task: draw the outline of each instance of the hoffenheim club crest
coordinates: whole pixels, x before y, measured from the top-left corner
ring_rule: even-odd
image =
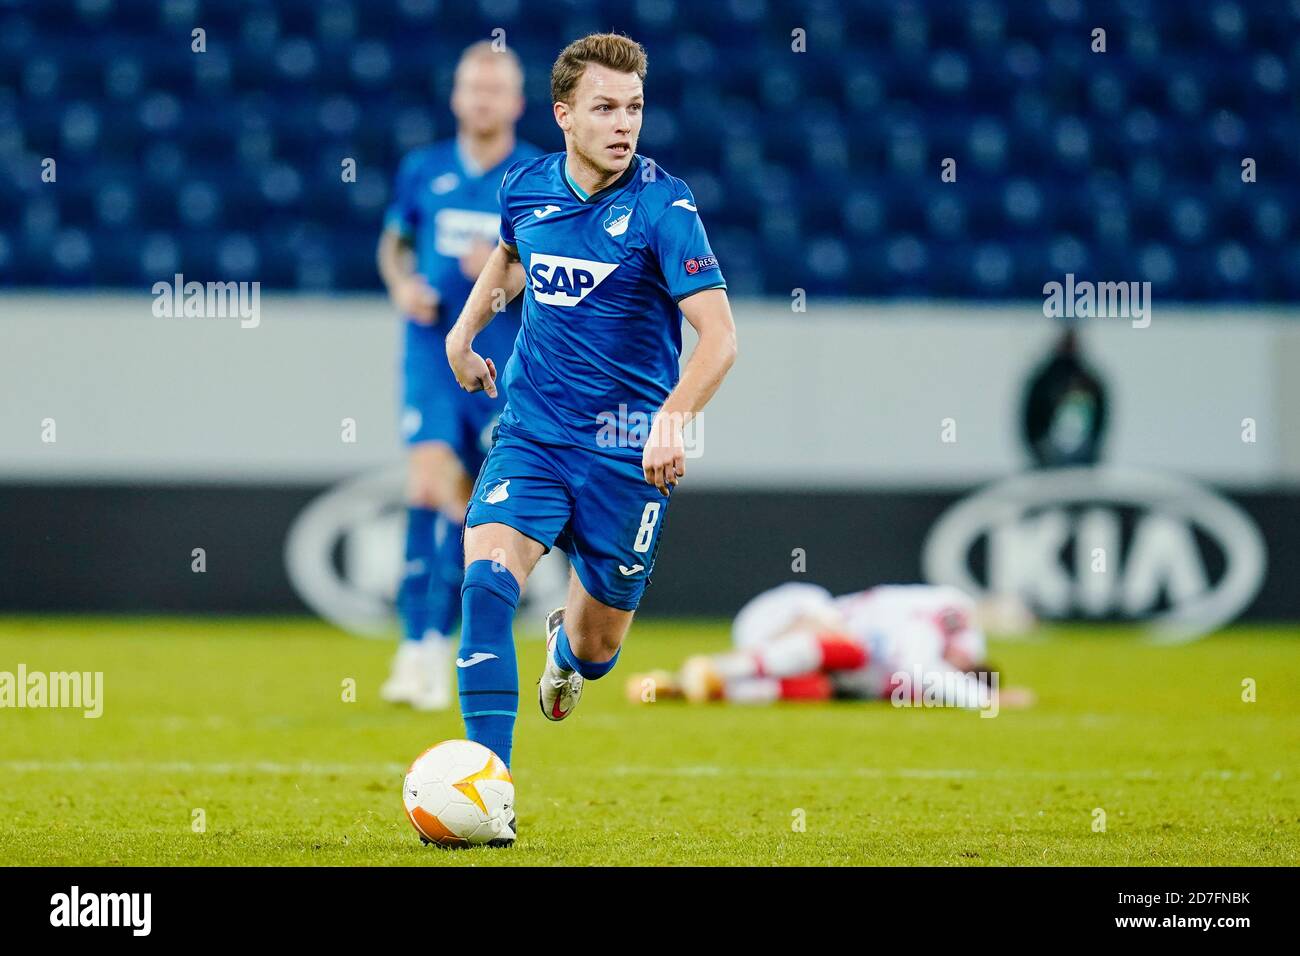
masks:
[[[608,216],[602,225],[610,236],[615,237],[625,234],[632,211],[630,207],[614,205],[610,208]]]

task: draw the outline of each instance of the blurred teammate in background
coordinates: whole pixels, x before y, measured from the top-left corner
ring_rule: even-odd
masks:
[[[930,684],[935,694],[934,702],[947,706],[978,708],[1027,706],[1033,694],[1022,688],[999,688],[988,660],[983,624],[996,617],[1001,631],[1028,629],[1033,619],[1026,609],[999,601],[981,605],[955,587],[889,584],[834,598],[824,587],[791,582],[762,593],[745,605],[734,620],[732,635],[736,650],[722,654],[689,658],[677,675],[663,671],[631,677],[627,684],[628,697],[635,702],[649,701],[647,690],[652,684],[655,697],[683,697],[695,703],[721,700],[754,704],[793,700],[920,698]]]
[[[465,49],[457,66],[450,104],[457,123],[457,137],[413,151],[402,162],[378,251],[378,268],[394,305],[404,317],[401,431],[409,447],[408,512],[404,573],[397,598],[404,636],[381,696],[387,701],[411,704],[420,709],[443,709],[451,704],[450,635],[458,623],[463,572],[462,529],[473,478],[483,461],[505,395],[465,394],[446,363],[444,340],[496,243],[499,224],[498,192],[504,172],[514,163],[540,154],[538,149],[515,139],[515,126],[524,109],[523,72],[515,54],[484,41]],[[520,323],[518,307],[501,314],[485,333],[492,353],[502,363],[510,356]]]

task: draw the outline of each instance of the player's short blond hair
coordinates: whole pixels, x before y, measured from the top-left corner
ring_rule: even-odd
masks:
[[[573,93],[588,64],[595,63],[620,73],[635,73],[643,83],[647,72],[647,57],[645,49],[637,42],[624,35],[612,33],[590,34],[571,43],[559,54],[553,66],[551,76],[551,93],[553,102],[563,102],[570,105]]]
[[[512,66],[522,85],[523,79],[523,68],[520,60],[514,50],[507,46],[495,44],[492,40],[481,40],[472,44],[463,50],[458,60],[454,75],[459,76],[462,69],[469,62],[480,59],[502,58]]]

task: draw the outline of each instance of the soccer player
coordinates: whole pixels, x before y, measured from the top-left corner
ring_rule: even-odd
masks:
[[[957,588],[925,585],[887,585],[836,597],[814,584],[789,583],[761,593],[742,608],[733,622],[733,652],[687,659],[678,676],[664,672],[630,677],[626,689],[629,700],[646,701],[647,680],[654,682],[654,698],[682,696],[695,703],[722,700],[747,703],[768,703],[780,700],[825,700],[834,697],[864,699],[921,699],[928,687],[936,704],[974,708],[1029,705],[1033,694],[1022,688],[999,688],[988,660],[982,621],[998,617],[1015,629],[1028,626],[1027,612],[998,601],[979,604]]]
[[[405,318],[401,430],[409,448],[405,566],[397,600],[404,633],[388,681],[380,688],[383,699],[426,709],[443,709],[451,703],[450,634],[459,619],[462,571],[462,528],[472,477],[481,465],[502,400],[462,392],[447,365],[443,341],[498,238],[497,189],[504,171],[518,161],[541,154],[537,148],[515,140],[515,125],[523,110],[523,73],[515,54],[484,41],[465,49],[456,67],[450,105],[457,122],[457,137],[411,152],[402,163],[378,252],[378,265],[392,302]],[[510,354],[519,325],[517,308],[498,318],[484,346],[504,361]]]
[[[511,624],[524,582],[540,557],[555,544],[568,554],[573,570],[565,605],[547,619],[547,655],[537,694],[544,717],[558,722],[574,712],[586,680],[599,679],[612,669],[651,573],[672,490],[686,473],[683,428],[712,397],[736,357],[735,330],[723,278],[687,185],[636,152],[644,105],[645,51],[622,35],[597,34],[573,42],[557,57],[552,73],[553,114],[564,135],[565,150],[515,165],[500,183],[501,237],[446,343],[448,361],[466,390],[499,393],[497,363],[479,335],[496,316],[495,304],[524,290],[522,330],[502,378],[509,392],[495,441],[477,480],[466,520],[462,639],[459,664],[461,705],[468,735],[509,761],[519,692]],[[682,316],[699,332],[697,345],[679,376]]]

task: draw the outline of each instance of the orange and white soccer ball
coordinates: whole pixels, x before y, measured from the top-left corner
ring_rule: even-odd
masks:
[[[448,740],[431,747],[414,760],[407,772],[403,786],[403,800],[407,817],[423,840],[444,846],[460,847],[486,844],[496,839],[515,837],[510,825],[514,818],[514,788],[509,770],[494,752],[480,744],[466,740]]]

